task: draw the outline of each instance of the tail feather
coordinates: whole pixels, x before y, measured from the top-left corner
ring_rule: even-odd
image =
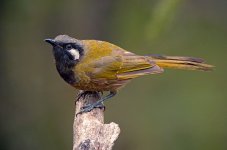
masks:
[[[212,70],[213,66],[205,63],[204,64],[204,60],[200,58],[191,57],[177,56],[172,56],[154,55],[149,55],[153,61],[155,61],[156,64],[161,67],[166,68],[182,69],[185,70],[198,70],[207,71]]]

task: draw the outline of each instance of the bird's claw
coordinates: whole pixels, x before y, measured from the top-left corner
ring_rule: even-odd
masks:
[[[81,107],[80,111],[76,114],[76,117],[79,113],[80,114],[84,113],[89,112],[95,108],[97,108],[104,109],[105,112],[105,108],[105,107],[103,103],[97,103],[99,104],[93,103],[95,104],[89,104],[82,107]]]

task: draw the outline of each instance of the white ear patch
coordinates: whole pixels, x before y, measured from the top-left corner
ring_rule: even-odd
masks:
[[[80,57],[79,51],[75,49],[72,49],[67,51],[74,57],[74,60],[78,60]]]

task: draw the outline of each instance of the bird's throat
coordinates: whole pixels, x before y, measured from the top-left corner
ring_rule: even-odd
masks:
[[[65,69],[67,68],[63,69],[57,65],[56,66],[56,67],[60,75],[67,83],[71,84],[71,85],[76,83],[76,78],[75,80],[74,71],[73,73],[72,69]]]
[[[54,55],[55,58],[57,71],[58,71],[60,75],[67,83],[72,84],[76,83],[75,75],[74,74],[73,69],[77,62],[77,61],[70,59],[71,58],[67,55],[68,54],[61,51],[56,51],[55,50]]]

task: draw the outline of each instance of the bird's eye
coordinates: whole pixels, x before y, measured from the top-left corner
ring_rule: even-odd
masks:
[[[72,49],[72,45],[71,44],[67,44],[69,45],[66,45],[66,49],[68,50]]]

